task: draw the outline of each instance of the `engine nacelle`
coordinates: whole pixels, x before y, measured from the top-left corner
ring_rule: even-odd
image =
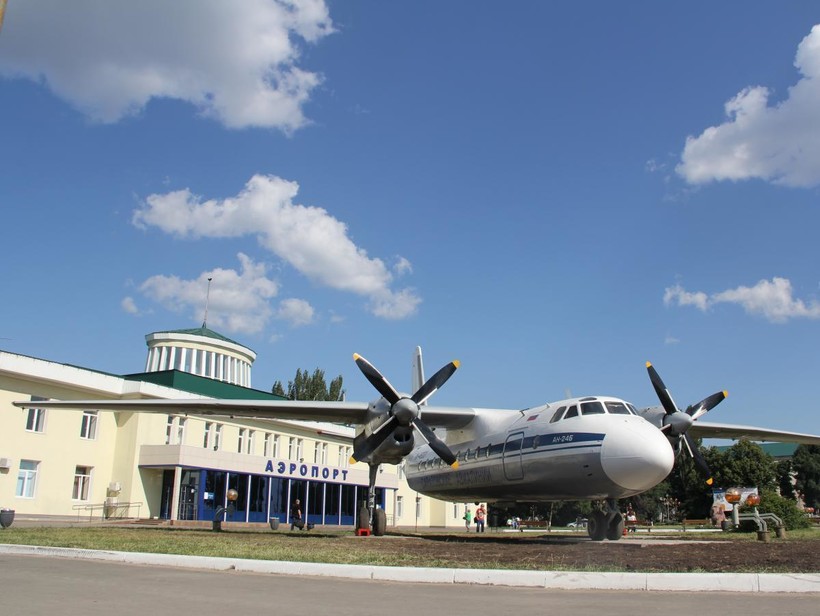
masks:
[[[362,461],[370,463],[376,463],[399,464],[412,450],[414,446],[414,430],[412,426],[397,426],[381,445],[369,456]],[[360,442],[379,429],[390,417],[390,405],[383,397],[370,403],[369,410],[370,420],[365,424],[364,428],[354,439],[354,451]]]
[[[383,464],[399,464],[412,450],[414,446],[414,436],[412,427],[400,427],[395,428],[392,433],[372,454],[362,461],[370,463]],[[360,441],[367,438],[366,432],[360,432],[354,439],[354,450]]]

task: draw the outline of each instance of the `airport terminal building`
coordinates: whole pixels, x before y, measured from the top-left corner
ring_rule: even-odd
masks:
[[[354,526],[357,509],[367,499],[368,465],[360,463],[349,466],[354,429],[321,422],[261,420],[85,410],[18,409],[11,404],[14,400],[152,398],[157,399],[202,398],[281,399],[273,394],[251,388],[251,368],[256,356],[252,350],[204,326],[200,328],[157,332],[147,335],[148,354],[144,372],[122,376],[0,350],[0,508],[14,509],[18,515],[47,516],[127,517],[212,522],[220,508],[228,506],[228,491],[234,489],[239,495],[234,505],[220,517],[227,522],[266,522],[272,518],[289,522],[289,504],[298,498],[310,523],[332,526]],[[401,466],[383,465],[377,479],[377,505],[386,511],[389,526],[460,526],[465,505],[433,500],[411,491],[403,479]]]

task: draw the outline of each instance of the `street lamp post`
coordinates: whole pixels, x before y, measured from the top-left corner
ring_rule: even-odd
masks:
[[[229,489],[227,492],[227,500],[228,502],[227,507],[222,506],[217,509],[215,513],[212,525],[212,530],[218,532],[222,530],[222,516],[227,512],[231,515],[235,509],[235,502],[238,498],[238,491],[234,489]]]

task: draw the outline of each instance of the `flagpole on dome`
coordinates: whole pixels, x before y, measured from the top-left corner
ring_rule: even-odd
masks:
[[[209,305],[209,300],[212,277],[208,277],[208,282],[206,296],[206,300],[204,316],[202,327],[204,330],[207,326],[207,320]],[[1,3],[4,0],[0,0]]]

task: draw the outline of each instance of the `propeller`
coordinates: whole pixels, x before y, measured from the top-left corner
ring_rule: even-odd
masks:
[[[436,454],[449,465],[454,468],[458,467],[457,459],[450,449],[420,417],[420,407],[449,379],[459,366],[459,361],[451,361],[432,376],[410,397],[400,395],[392,385],[376,368],[360,355],[354,353],[353,358],[359,368],[366,378],[390,405],[389,413],[390,417],[365,439],[355,446],[351,459],[352,464],[372,454],[398,427],[407,427],[412,426],[418,430]]]
[[[684,444],[697,466],[703,470],[707,476],[706,485],[712,485],[713,479],[711,471],[693,438],[688,434],[688,430],[696,420],[713,408],[727,397],[728,393],[723,391],[713,394],[693,405],[688,406],[685,411],[681,411],[675,403],[669,390],[651,363],[647,361],[646,365],[652,385],[666,413],[661,430],[665,432],[670,439],[677,439],[678,445],[678,454]]]

